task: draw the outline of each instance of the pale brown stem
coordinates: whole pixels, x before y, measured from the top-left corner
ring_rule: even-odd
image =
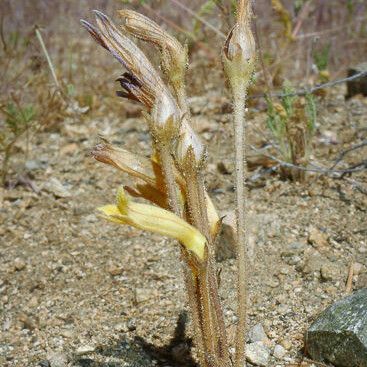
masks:
[[[173,169],[174,165],[173,159],[171,155],[171,150],[170,152],[169,144],[163,142],[159,142],[157,145],[160,160],[165,180],[165,182],[168,194],[168,200],[169,208],[177,215],[181,218],[181,211],[179,203],[177,186],[175,181],[175,177]]]
[[[188,204],[193,224],[208,238],[208,257],[207,261],[199,275],[201,297],[200,301],[202,306],[203,316],[206,348],[206,352],[210,358],[210,362],[218,367],[230,365],[229,353],[222,307],[219,298],[214,261],[214,250],[210,232],[210,227],[208,221],[204,181],[200,172],[193,168],[185,174],[188,191]]]
[[[183,266],[185,285],[187,292],[189,305],[192,313],[192,318],[194,326],[194,330],[196,345],[198,352],[198,357],[203,367],[209,367],[205,361],[202,326],[200,319],[200,306],[198,302],[198,298],[196,296],[198,292],[198,286],[197,282],[193,277],[192,271],[188,267],[187,255],[182,248],[181,254],[186,263]],[[168,201],[170,209],[177,215],[181,217],[182,215],[179,202],[176,183],[174,179],[174,174],[173,170],[174,164],[168,144],[157,143],[157,150],[158,150],[167,189],[168,193]]]
[[[229,358],[228,343],[226,335],[226,331],[222,308],[220,301],[218,290],[218,285],[216,277],[215,256],[215,250],[213,240],[213,238],[211,238],[209,222],[207,213],[207,209],[205,191],[205,186],[203,176],[199,171],[196,176],[199,201],[200,205],[201,217],[204,225],[203,232],[208,238],[208,265],[207,263],[208,271],[208,277],[210,297],[214,311],[215,321],[214,323],[216,331],[216,344],[217,354],[223,362],[228,362]]]
[[[194,332],[194,336],[197,353],[198,358],[201,366],[208,367],[205,361],[204,345],[203,340],[204,337],[203,332],[203,322],[201,318],[200,307],[198,300],[198,286],[197,277],[187,266],[187,260],[183,266],[184,270],[185,283],[188,297],[188,300],[191,312]]]
[[[179,82],[174,85],[175,92],[177,99],[178,104],[182,112],[187,115],[189,114],[189,109],[187,103],[187,97],[184,82],[182,81]]]
[[[228,343],[226,332],[225,324],[222,307],[220,301],[218,290],[218,284],[216,276],[216,269],[214,265],[214,259],[210,257],[208,266],[209,270],[208,272],[209,276],[209,287],[210,297],[214,311],[216,330],[216,351],[219,358],[221,362],[220,365],[224,365],[229,366],[230,362]]]
[[[214,349],[213,336],[215,332],[212,316],[211,304],[209,294],[209,289],[207,277],[207,264],[204,264],[199,271],[198,277],[199,285],[199,296],[197,301],[201,307],[203,326],[202,324],[205,350],[206,355],[212,360],[214,353]],[[187,197],[189,210],[192,224],[201,231],[203,230],[203,223],[201,215],[197,182],[195,179],[192,171],[187,173],[187,178],[186,182],[187,186]]]
[[[239,0],[237,8],[237,19],[238,23],[242,23],[245,20],[249,19],[248,14],[250,10],[250,0]]]
[[[205,351],[204,351],[207,362],[212,366],[220,367],[218,365],[218,361],[217,357],[215,353],[215,333],[215,327],[213,323],[213,313],[210,296],[209,287],[208,274],[208,270],[206,264],[204,264],[199,271],[198,278],[199,299],[198,301],[201,306],[202,319],[203,323],[203,334],[204,339]]]
[[[187,198],[190,217],[192,224],[201,231],[202,231],[203,227],[201,215],[201,211],[199,203],[199,196],[196,183],[194,178],[192,177],[186,179],[187,191]],[[192,174],[190,171],[188,174],[190,177]]]
[[[348,294],[349,293],[351,293],[353,285],[354,266],[354,262],[352,262],[349,269],[345,292]]]
[[[236,203],[237,225],[237,245],[238,251],[237,255],[238,275],[238,322],[236,334],[236,346],[235,367],[246,367],[245,354],[245,350],[247,314],[247,290],[248,286],[247,267],[248,230],[247,223],[247,202],[248,198],[246,185],[245,183],[247,167],[245,153],[245,143],[246,139],[245,130],[245,109],[246,89],[244,85],[241,84],[233,86],[234,112],[235,159],[236,185]]]
[[[39,29],[40,28],[36,28],[35,32],[38,40],[41,46],[43,52],[45,56],[53,79],[56,87],[60,90],[61,90],[61,87],[56,75],[55,69],[52,63],[52,61],[50,57],[44,42],[43,39],[42,35]]]

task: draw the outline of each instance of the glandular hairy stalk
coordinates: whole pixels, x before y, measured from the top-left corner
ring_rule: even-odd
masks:
[[[215,366],[230,365],[225,326],[222,309],[219,299],[217,280],[215,275],[216,271],[214,259],[214,237],[209,224],[207,202],[206,197],[204,180],[202,170],[205,162],[206,154],[205,148],[196,134],[191,127],[188,120],[185,118],[182,124],[176,152],[176,159],[179,170],[183,175],[186,182],[188,194],[187,201],[192,223],[195,226],[205,235],[208,240],[208,255],[206,265],[200,268],[198,280],[200,284],[199,288],[201,293],[204,323],[205,330],[203,332],[205,336],[204,342],[209,354],[208,364]]]
[[[230,86],[233,98],[234,116],[235,154],[236,196],[237,234],[237,245],[238,251],[237,255],[238,273],[238,322],[236,336],[236,344],[235,367],[241,367],[245,366],[245,349],[247,314],[247,302],[248,274],[247,267],[248,229],[247,212],[248,198],[245,181],[246,179],[246,162],[245,151],[246,137],[245,104],[247,89],[250,83],[255,64],[256,54],[254,37],[251,31],[250,24],[251,7],[249,0],[239,0],[238,4],[237,21],[226,40],[222,55],[224,70]]]

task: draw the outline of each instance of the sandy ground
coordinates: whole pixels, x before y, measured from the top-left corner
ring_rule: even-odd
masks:
[[[149,154],[149,136],[147,128],[130,103],[120,107],[131,112],[127,119],[119,119],[113,113],[100,117],[88,113],[83,119],[69,118],[57,129],[39,134],[33,138],[25,172],[35,190],[24,184],[0,192],[0,365],[5,367],[42,366],[195,366],[194,362],[188,353],[190,345],[190,327],[186,337],[180,334],[185,323],[186,303],[176,244],[171,241],[127,227],[121,227],[105,222],[96,216],[95,207],[113,202],[117,187],[128,179],[111,168],[94,161],[88,154],[100,132],[114,143],[141,154]],[[279,360],[272,356],[269,366],[290,366],[302,359],[303,336],[308,326],[322,309],[345,294],[345,284],[350,264],[354,262],[361,264],[359,274],[354,277],[353,289],[367,286],[366,275],[367,258],[366,227],[367,212],[366,171],[345,176],[340,179],[309,173],[305,184],[282,181],[277,173],[259,167],[250,173],[251,245],[249,328],[260,322],[268,335],[270,352],[278,343],[286,349],[286,355]],[[228,100],[214,89],[201,96],[192,98],[192,110],[199,132],[210,148],[207,169],[207,188],[219,210],[224,211],[233,208],[232,148],[230,142],[232,138]],[[340,151],[367,138],[367,100],[356,98],[344,103],[343,89],[339,89],[320,104],[312,161],[329,168]],[[234,284],[236,268],[233,258],[218,263],[221,270],[221,294],[229,331],[236,321]],[[267,137],[264,113],[250,110],[250,143],[261,147]],[[344,168],[366,157],[366,150],[359,149],[348,154],[338,168]]]

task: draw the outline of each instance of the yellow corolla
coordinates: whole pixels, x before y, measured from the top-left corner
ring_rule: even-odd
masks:
[[[117,205],[108,205],[98,208],[104,218],[112,222],[130,225],[140,229],[160,234],[177,240],[184,245],[186,249],[195,255],[200,261],[204,261],[205,255],[206,239],[204,235],[194,227],[171,212],[155,206],[133,202],[126,196],[123,188],[118,189],[117,200]]]

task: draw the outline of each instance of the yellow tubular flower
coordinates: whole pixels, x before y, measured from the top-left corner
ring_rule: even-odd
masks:
[[[177,240],[190,252],[195,255],[199,261],[204,261],[205,257],[206,238],[195,228],[171,212],[155,206],[133,202],[126,196],[123,188],[118,189],[117,200],[117,205],[108,205],[98,208],[104,218],[115,223],[131,225],[139,229],[157,233]]]

